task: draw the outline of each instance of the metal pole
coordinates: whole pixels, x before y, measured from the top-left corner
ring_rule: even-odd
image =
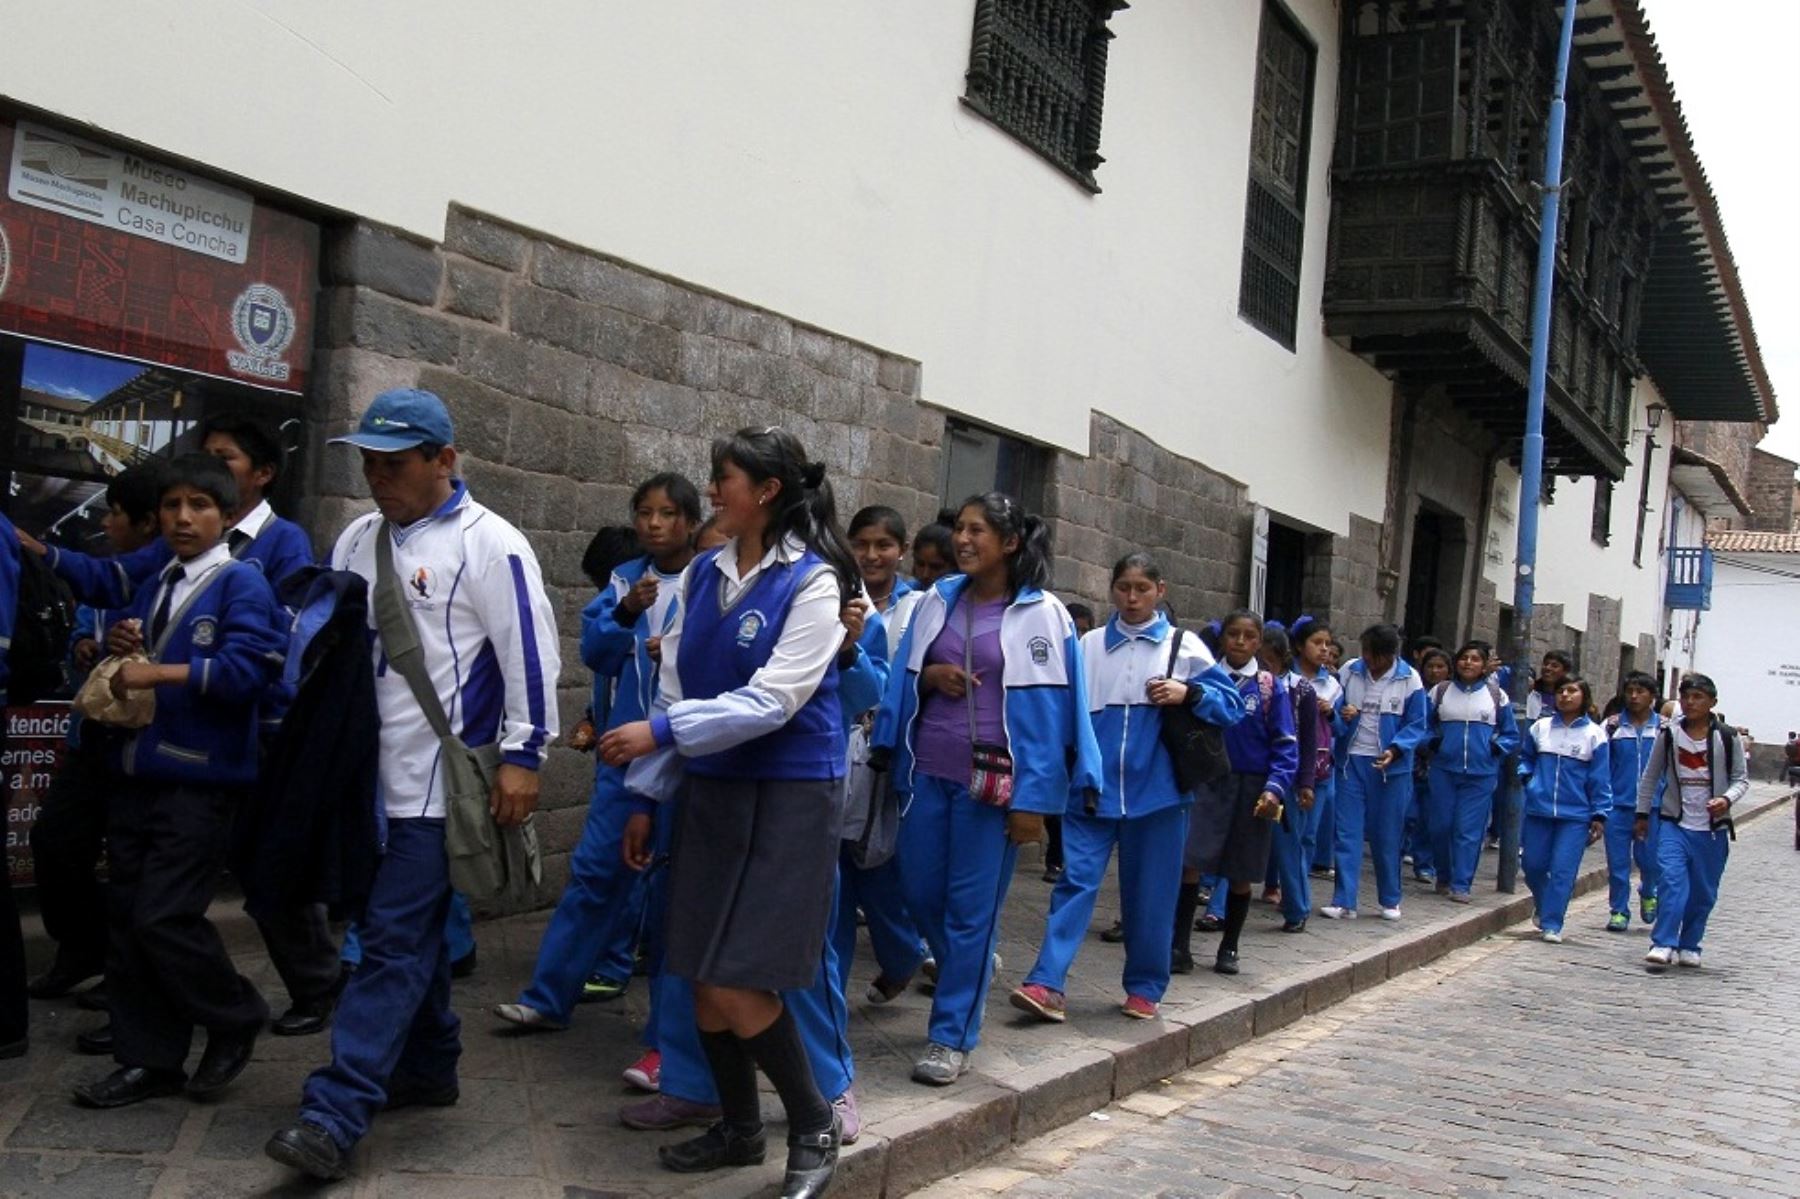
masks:
[[[1531,680],[1536,558],[1544,447],[1543,428],[1562,175],[1566,88],[1574,31],[1576,0],[1564,0],[1561,30],[1545,138],[1539,249],[1531,318],[1531,347],[1525,432],[1521,451],[1521,476],[1514,602],[1517,634],[1516,664],[1511,686],[1515,704],[1521,704]],[[1516,888],[1519,810],[1516,771],[1499,792],[1504,798],[1500,820],[1501,844],[1498,872],[1498,889],[1511,894]]]

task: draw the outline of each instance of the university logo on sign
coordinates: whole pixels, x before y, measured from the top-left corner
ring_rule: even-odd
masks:
[[[250,285],[234,302],[231,314],[231,331],[242,349],[228,352],[227,361],[234,371],[264,379],[286,381],[291,369],[282,356],[293,339],[295,321],[292,308],[279,290],[264,283]]]

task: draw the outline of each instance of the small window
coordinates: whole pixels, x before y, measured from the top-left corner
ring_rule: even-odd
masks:
[[[1612,511],[1613,483],[1610,479],[1596,478],[1595,482],[1591,532],[1592,541],[1600,545],[1605,546],[1610,544],[1610,527]]]
[[[1029,512],[1041,512],[1045,471],[1045,450],[1022,439],[952,418],[946,426],[945,474],[941,491],[944,507],[957,505],[970,496],[998,490],[1015,498]]]
[[[1290,350],[1294,349],[1298,307],[1315,53],[1312,45],[1288,16],[1273,3],[1264,3],[1258,45],[1240,295],[1240,315]]]
[[[1103,98],[1111,14],[1128,6],[1124,0],[976,0],[970,64],[964,102],[1050,161],[1092,193],[1100,190],[1093,173],[1104,160],[1099,152]]]

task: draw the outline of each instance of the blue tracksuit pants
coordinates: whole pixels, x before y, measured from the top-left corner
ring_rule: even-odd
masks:
[[[1403,857],[1410,854],[1413,875],[1422,880],[1436,881],[1437,865],[1435,854],[1435,831],[1431,825],[1427,782],[1415,773],[1411,797],[1408,805],[1403,838]]]
[[[1297,923],[1307,919],[1311,911],[1311,888],[1309,872],[1319,813],[1319,791],[1315,785],[1315,800],[1312,809],[1302,810],[1296,797],[1285,805],[1283,819],[1275,830],[1272,849],[1276,874],[1281,893],[1281,909],[1286,922]]]
[[[1634,859],[1638,868],[1640,902],[1658,898],[1658,853],[1663,821],[1654,813],[1648,823],[1648,837],[1641,843],[1634,839],[1635,806],[1615,806],[1609,811],[1604,837],[1608,874],[1609,912],[1630,916],[1630,872]]]
[[[1562,929],[1587,843],[1588,823],[1585,819],[1562,820],[1526,814],[1521,823],[1521,867],[1536,904],[1539,923],[1544,931],[1559,933]]]
[[[1330,778],[1315,781],[1315,807],[1316,817],[1312,844],[1308,848],[1309,869],[1335,868],[1335,838],[1337,795],[1341,770],[1334,764]]]
[[[919,773],[914,776],[912,795],[901,822],[899,849],[907,904],[937,963],[938,976],[929,1023],[929,1041],[965,1052],[978,1043],[987,992],[992,980],[992,956],[997,939],[1000,915],[1013,874],[1017,851],[1006,835],[1006,811],[976,802],[959,783]]]
[[[475,950],[472,913],[464,896],[453,891],[449,908],[446,915],[444,932],[452,963],[460,961]],[[359,924],[352,922],[346,929],[339,955],[340,961],[352,967],[359,965],[363,954]]]
[[[620,982],[632,978],[635,950],[643,915],[642,876],[625,864],[621,851],[623,831],[631,810],[618,769],[602,767],[597,773],[584,828],[570,860],[570,878],[542,938],[533,978],[518,1001],[562,1023],[568,1023],[586,978],[595,973]]]
[[[1064,992],[1068,971],[1085,937],[1113,849],[1118,846],[1122,925],[1125,933],[1125,959],[1122,980],[1125,993],[1159,1003],[1168,987],[1174,915],[1186,839],[1188,808],[1174,805],[1133,818],[1109,819],[1066,813],[1063,819],[1064,870],[1052,893],[1043,946],[1026,981]]]
[[[1700,952],[1709,917],[1718,897],[1722,877],[1729,854],[1729,834],[1724,829],[1709,831],[1686,829],[1671,821],[1660,833],[1658,843],[1659,889],[1657,918],[1651,935],[1652,945]],[[1652,824],[1662,821],[1653,813]]]
[[[854,1078],[854,1065],[847,1037],[848,1010],[838,984],[835,952],[828,936],[813,985],[805,990],[782,992],[782,1000],[791,1013],[804,1044],[816,1084],[824,1097],[834,1100],[850,1088]],[[656,998],[653,1018],[654,1046],[661,1054],[660,1093],[695,1103],[716,1105],[719,1101],[713,1076],[699,1043],[692,986],[688,981],[663,972],[651,985]]]
[[[397,1077],[427,1085],[454,1084],[460,1051],[459,1020],[450,1007],[450,953],[444,925],[451,902],[443,818],[390,819],[386,850],[376,870],[362,926],[362,959],[340,998],[331,1028],[331,1061],[308,1076],[303,1088],[301,1119],[319,1125],[344,1150],[364,1137],[376,1112],[384,1106],[390,1082]]]
[[[1384,908],[1399,908],[1402,899],[1401,846],[1405,815],[1414,789],[1410,767],[1398,763],[1384,773],[1375,769],[1373,757],[1354,755],[1347,758],[1338,783],[1335,836],[1337,877],[1334,890],[1334,905],[1352,910],[1357,907],[1363,843],[1366,836],[1373,865],[1379,905]]]
[[[870,870],[855,865],[847,848],[840,853],[838,902],[831,933],[836,956],[837,985],[841,995],[849,995],[849,979],[857,945],[856,909],[861,908],[880,975],[897,982],[908,979],[918,970],[924,955],[919,934],[906,908],[900,864],[897,857]]]
[[[1481,855],[1482,841],[1492,810],[1494,779],[1492,775],[1461,772],[1433,765],[1428,775],[1429,826],[1433,836],[1433,856],[1439,881],[1453,893],[1466,895],[1470,892]]]

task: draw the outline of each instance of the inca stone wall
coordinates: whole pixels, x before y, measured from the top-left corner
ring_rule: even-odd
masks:
[[[562,644],[561,706],[565,727],[588,705],[591,677],[576,653],[580,611],[593,594],[579,567],[582,553],[598,526],[629,521],[628,498],[636,480],[672,468],[705,485],[712,438],[739,427],[778,424],[790,429],[828,469],[844,516],[863,503],[891,503],[916,526],[937,511],[943,414],[918,402],[918,364],[469,212],[452,210],[443,246],[419,244],[362,222],[336,229],[327,238],[313,443],[307,448],[305,519],[324,551],[349,518],[369,507],[356,453],[322,442],[349,429],[373,395],[392,386],[421,386],[441,394],[456,420],[463,473],[476,497],[522,528],[536,549],[557,615]],[[554,898],[566,879],[568,853],[580,833],[591,781],[593,758],[554,748],[544,775],[540,831],[548,856],[543,897]]]
[[[1758,531],[1789,532],[1794,527],[1795,462],[1758,449],[1752,452],[1745,496],[1753,511],[1746,527]]]

